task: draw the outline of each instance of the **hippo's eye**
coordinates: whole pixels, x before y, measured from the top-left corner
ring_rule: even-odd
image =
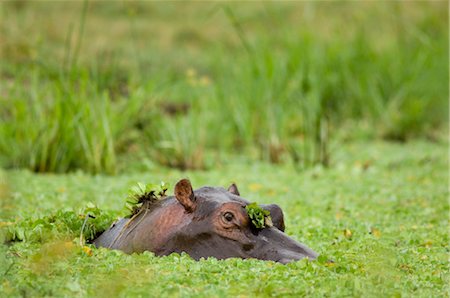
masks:
[[[234,217],[234,215],[230,212],[225,212],[223,216],[226,221],[229,222],[233,221]]]

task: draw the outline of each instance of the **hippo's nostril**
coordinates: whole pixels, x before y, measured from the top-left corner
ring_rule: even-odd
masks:
[[[252,243],[247,243],[249,244],[244,244],[243,247],[244,250],[247,251],[248,251],[254,248],[254,244]]]

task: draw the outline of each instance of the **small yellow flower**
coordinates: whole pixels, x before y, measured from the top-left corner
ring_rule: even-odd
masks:
[[[379,229],[372,227],[371,229],[371,233],[374,237],[379,238],[381,235],[381,233]]]
[[[424,246],[428,248],[432,246],[433,242],[430,240],[428,240],[424,242],[423,245]]]
[[[351,230],[347,229],[345,229],[343,233],[344,233],[344,236],[348,239],[350,239],[352,236],[353,235]]]
[[[83,246],[83,248],[82,248],[84,252],[85,253],[87,254],[85,255],[92,256],[93,254],[93,252],[91,248],[87,246]]]

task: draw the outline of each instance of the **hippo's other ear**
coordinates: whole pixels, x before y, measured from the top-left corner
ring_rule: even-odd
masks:
[[[182,179],[175,185],[175,189],[174,191],[176,199],[178,200],[181,205],[183,205],[186,210],[186,211],[191,212],[195,209],[196,204],[195,203],[195,198],[193,190],[190,181],[187,179]]]
[[[270,204],[268,205],[261,205],[262,208],[266,210],[270,211],[270,215],[272,220],[273,225],[281,231],[284,232],[285,230],[284,217],[282,209],[277,205],[275,204]]]
[[[236,185],[237,184],[232,183],[228,188],[228,192],[229,192],[235,195],[240,196],[239,190],[238,189]]]

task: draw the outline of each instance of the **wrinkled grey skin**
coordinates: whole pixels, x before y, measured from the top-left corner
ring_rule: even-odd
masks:
[[[250,203],[241,197],[235,186],[228,190],[218,187],[204,187],[194,191],[188,190],[191,184],[185,181],[185,188],[178,187],[183,191],[177,191],[177,185],[175,191],[176,195],[164,199],[153,204],[148,212],[143,212],[127,226],[129,219],[122,219],[114,224],[94,241],[95,246],[122,250],[127,253],[141,252],[146,250],[151,251],[160,256],[184,252],[197,260],[201,258],[214,257],[218,259],[235,258],[252,258],[276,261],[284,264],[304,258],[315,259],[319,255],[306,246],[287,236],[284,232],[284,219],[282,210],[277,204],[262,205],[264,209],[270,210],[273,226],[262,229],[257,229],[252,226],[245,211],[245,206]],[[220,222],[218,212],[220,212],[226,203],[232,203],[236,211],[236,218],[240,217],[245,224],[228,229],[216,228]],[[228,234],[229,230],[234,233],[231,240]]]

